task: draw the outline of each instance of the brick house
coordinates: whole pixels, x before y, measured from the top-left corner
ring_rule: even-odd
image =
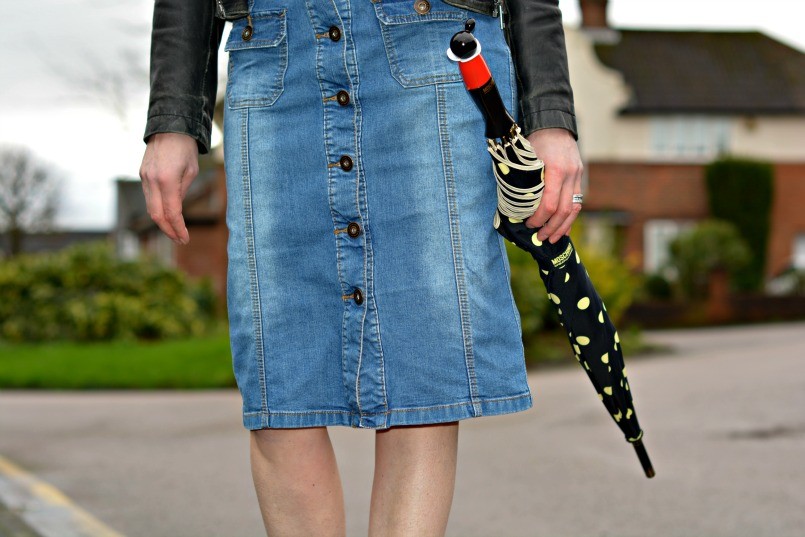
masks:
[[[666,260],[668,243],[682,230],[708,215],[708,200],[704,180],[704,166],[721,154],[771,161],[775,170],[774,199],[766,273],[769,279],[792,267],[805,270],[805,212],[801,208],[805,187],[805,54],[756,31],[685,31],[613,29],[607,24],[607,0],[581,0],[582,27],[566,29],[571,81],[574,88],[582,154],[585,162],[585,212],[590,233],[645,272],[657,271]]]

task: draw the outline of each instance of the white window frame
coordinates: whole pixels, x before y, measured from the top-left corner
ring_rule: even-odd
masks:
[[[645,222],[643,228],[643,249],[644,273],[651,273],[661,272],[667,277],[675,277],[675,274],[666,274],[670,257],[670,243],[682,233],[690,229],[695,225],[695,221],[685,220],[663,219],[652,219]]]
[[[651,149],[653,157],[661,159],[682,159],[696,161],[709,161],[721,154],[727,153],[730,149],[731,127],[731,122],[728,117],[720,116],[675,114],[666,116],[654,116],[651,120]]]
[[[805,232],[799,232],[794,238],[792,248],[792,264],[793,268],[800,271],[805,270]]]

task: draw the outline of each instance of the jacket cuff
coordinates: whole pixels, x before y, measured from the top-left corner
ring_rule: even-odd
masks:
[[[148,117],[143,139],[146,144],[150,136],[157,133],[178,133],[188,135],[196,139],[198,146],[199,154],[205,154],[209,152],[210,146],[210,129],[201,122],[195,119],[179,115],[171,114],[159,114]]]
[[[548,128],[563,128],[569,131],[573,136],[576,141],[578,141],[578,134],[575,115],[564,110],[553,109],[535,111],[524,115],[522,122],[523,135],[527,136],[537,130]]]

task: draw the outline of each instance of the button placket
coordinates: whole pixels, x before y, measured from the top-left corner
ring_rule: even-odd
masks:
[[[354,79],[344,67],[345,63],[342,55],[349,52],[349,42],[345,38],[342,27],[331,25],[326,34],[332,42],[346,41],[344,45],[337,47],[331,45],[320,48],[323,59],[320,71],[320,80],[322,91],[326,92],[328,87],[335,86],[331,96],[324,99],[326,120],[329,131],[326,141],[328,155],[337,154],[328,167],[329,174],[337,173],[329,183],[333,193],[331,197],[335,215],[341,215],[345,218],[361,214],[354,196],[355,183],[360,178],[354,173],[355,163],[352,156],[355,152],[354,142],[357,138],[356,131],[355,115],[351,93],[354,89],[350,83]],[[339,219],[334,222],[337,246],[341,252],[342,260],[340,278],[344,286],[353,290],[349,293],[342,296],[359,306],[364,304],[365,298],[361,286],[365,280],[365,253],[362,243],[354,240],[361,234],[360,226],[353,222],[347,222]],[[347,237],[343,237],[339,232],[346,231]],[[349,241],[343,244],[338,241]]]
[[[338,264],[338,288],[334,290],[343,301],[342,355],[343,379],[345,385],[356,387],[349,393],[348,404],[361,424],[385,420],[384,374],[377,342],[371,339],[368,323],[377,322],[371,279],[372,262],[370,236],[364,217],[366,209],[365,189],[358,143],[361,137],[360,83],[356,52],[351,37],[352,22],[349,4],[346,0],[308,0],[313,20],[317,22],[317,68],[323,111],[327,183]]]

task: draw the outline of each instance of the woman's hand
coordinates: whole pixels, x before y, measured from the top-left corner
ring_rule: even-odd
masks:
[[[581,209],[581,204],[572,202],[573,194],[581,194],[581,182],[583,167],[577,144],[569,130],[559,128],[548,128],[535,131],[527,137],[537,156],[541,158],[545,164],[545,186],[540,204],[536,212],[524,222],[529,227],[545,226],[536,234],[539,240],[554,243],[560,239],[562,235],[569,234],[571,226]]]
[[[182,215],[182,202],[190,185],[198,173],[198,149],[196,140],[188,135],[176,133],[156,133],[149,138],[139,173],[141,178],[149,216],[168,237],[178,244],[188,244],[189,234]]]

